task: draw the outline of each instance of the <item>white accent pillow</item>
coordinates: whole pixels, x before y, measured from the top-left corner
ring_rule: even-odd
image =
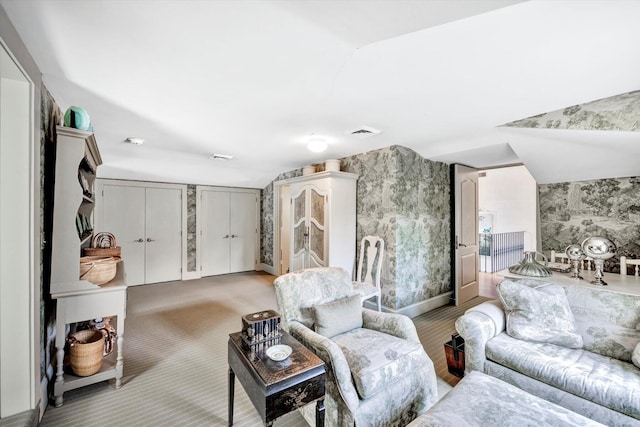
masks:
[[[569,305],[564,288],[555,284],[543,283],[539,286],[533,287],[513,281],[505,280],[497,285],[498,292],[506,313],[506,330],[509,335],[515,338],[529,341],[549,343],[571,348],[583,348],[583,337],[578,333],[574,317]]]
[[[632,354],[632,360],[633,364],[639,368],[640,368],[640,343],[638,343],[635,348]]]
[[[362,318],[362,302],[360,293],[323,304],[313,306],[315,314],[315,331],[319,334],[329,338],[357,328],[361,328],[363,323]]]

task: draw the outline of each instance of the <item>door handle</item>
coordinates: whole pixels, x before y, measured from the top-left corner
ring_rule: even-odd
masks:
[[[152,242],[156,240],[149,238],[148,238],[145,240],[148,242]]]
[[[467,247],[467,245],[465,244],[460,243],[459,242],[458,247]]]
[[[229,238],[229,235],[228,234],[224,236],[223,239],[225,239]]]
[[[240,237],[238,235],[233,234],[232,233],[231,238]]]
[[[143,242],[145,241],[141,238],[138,239],[133,242]]]

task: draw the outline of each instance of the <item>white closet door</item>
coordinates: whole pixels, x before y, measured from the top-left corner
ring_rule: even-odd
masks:
[[[201,262],[202,276],[216,275],[229,273],[229,264],[230,260],[229,245],[231,232],[230,231],[230,194],[227,192],[209,191],[202,191],[201,196],[201,218],[197,218],[201,223]]]
[[[230,259],[229,268],[229,273],[254,270],[256,262],[256,244],[257,240],[256,233],[257,223],[256,225],[257,206],[256,195],[251,193],[232,193],[230,195],[230,228],[231,233],[229,245],[229,255]]]
[[[125,263],[126,279],[128,285],[139,285],[145,283],[145,193],[145,189],[141,187],[136,187],[112,185],[104,185],[103,204],[103,225],[98,232],[103,231],[113,233],[118,244],[122,249],[122,258]]]
[[[146,188],[146,244],[145,269],[146,283],[154,283],[166,281],[181,280],[182,254],[182,238],[181,234],[182,226],[182,191],[178,189],[158,188]]]

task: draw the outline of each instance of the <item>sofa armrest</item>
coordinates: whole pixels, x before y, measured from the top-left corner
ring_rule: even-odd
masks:
[[[465,341],[465,372],[476,371],[484,372],[484,366],[486,359],[485,345],[490,339],[499,334],[504,330],[504,320],[500,321],[500,316],[494,315],[497,314],[494,303],[482,303],[484,304],[492,304],[494,307],[483,307],[489,310],[468,310],[465,315],[458,318],[455,323],[456,330],[462,336]],[[505,317],[502,311],[502,319]]]
[[[301,323],[296,321],[288,322],[288,329],[290,334],[304,345],[321,359],[326,364],[327,376],[333,375],[339,391],[344,401],[353,413],[359,405],[359,398],[351,377],[351,372],[345,357],[340,347],[328,338],[318,334]]]
[[[383,313],[363,308],[362,314],[363,320],[363,328],[370,329],[400,338],[419,343],[420,341],[413,321],[408,317],[404,315],[389,313]]]

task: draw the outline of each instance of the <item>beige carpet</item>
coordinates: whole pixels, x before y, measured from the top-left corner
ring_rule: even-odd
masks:
[[[124,376],[122,389],[114,390],[112,382],[105,382],[70,391],[64,394],[64,406],[59,409],[49,405],[40,426],[227,426],[227,346],[228,334],[241,329],[241,315],[276,307],[272,283],[275,276],[259,273],[245,273],[205,278],[191,281],[129,287],[124,352]],[[454,315],[444,314],[454,309],[456,314],[465,308],[444,307],[415,318],[421,339],[441,376],[449,383],[456,383],[447,378],[443,344],[453,332]],[[241,386],[236,380],[236,390],[234,426],[259,426],[262,422]],[[276,420],[275,426],[307,426],[302,417],[296,412]],[[441,390],[447,391],[447,385],[440,381]]]

